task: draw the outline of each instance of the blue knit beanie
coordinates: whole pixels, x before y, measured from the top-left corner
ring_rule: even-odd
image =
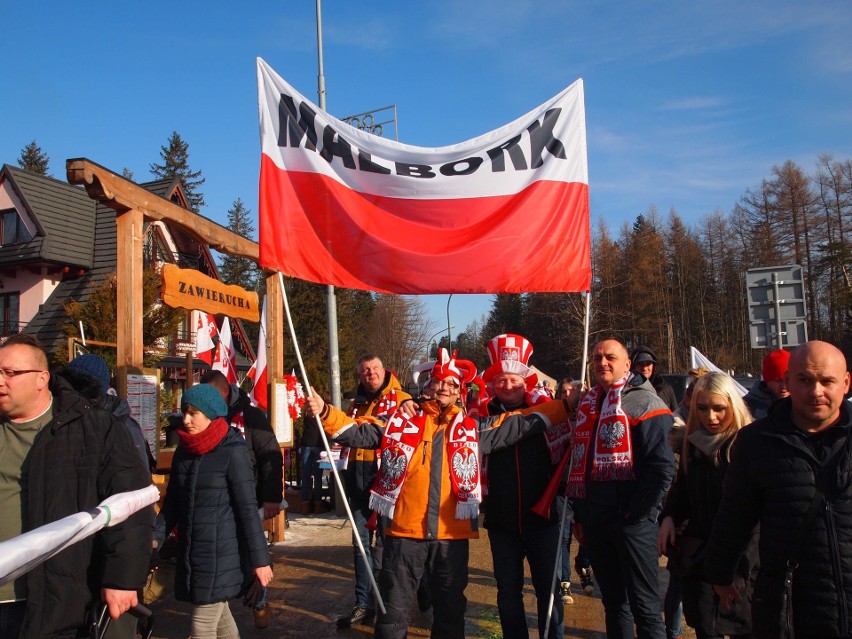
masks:
[[[85,353],[78,356],[68,364],[69,368],[88,375],[97,380],[101,385],[101,392],[106,393],[110,385],[110,374],[106,363],[100,356],[89,353]]]
[[[219,391],[212,386],[207,384],[198,384],[193,386],[183,394],[181,401],[181,411],[185,412],[187,405],[192,405],[203,413],[211,420],[227,416],[227,406]]]

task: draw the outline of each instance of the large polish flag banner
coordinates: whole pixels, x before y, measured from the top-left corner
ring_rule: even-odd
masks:
[[[460,144],[431,148],[401,144],[354,128],[317,108],[258,58],[257,64],[261,147],[259,227],[261,265],[301,279],[343,287],[406,294],[588,291],[591,275],[587,154],[582,80],[578,80],[551,100],[503,127]]]

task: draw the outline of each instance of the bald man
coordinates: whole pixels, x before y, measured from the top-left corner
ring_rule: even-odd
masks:
[[[672,413],[645,377],[631,373],[631,362],[625,344],[615,339],[605,339],[595,345],[591,356],[597,385],[579,401],[573,437],[573,456],[569,474],[567,494],[573,501],[576,526],[581,533],[600,589],[604,606],[607,636],[613,639],[665,639],[658,586],[659,557],[656,550],[657,518],[663,497],[674,475],[674,458],[667,440],[673,424]]]
[[[753,633],[756,638],[785,636],[785,615],[782,605],[787,581],[791,583],[792,623],[796,638],[852,637],[852,449],[852,416],[845,398],[851,382],[844,354],[831,344],[813,340],[797,348],[791,355],[785,381],[790,394],[773,405],[766,416],[741,430],[731,452],[731,461],[725,477],[723,500],[714,522],[705,563],[706,580],[715,585],[723,608],[740,596],[742,584],[733,581],[734,572],[756,524],[760,526],[759,554],[760,564],[752,602]],[[788,574],[787,565],[798,566]]]

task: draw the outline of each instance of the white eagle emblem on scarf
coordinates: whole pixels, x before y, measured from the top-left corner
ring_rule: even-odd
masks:
[[[385,449],[382,453],[381,460],[383,472],[379,474],[380,483],[385,490],[392,490],[398,483],[405,473],[408,461],[405,455],[398,447]]]
[[[580,443],[574,447],[572,458],[572,466],[581,464],[585,456],[585,449],[586,447],[584,443]]]
[[[605,448],[613,449],[619,446],[626,433],[626,427],[621,423],[611,423],[601,425],[598,437]]]
[[[464,490],[468,491],[475,487],[475,483],[471,481],[476,477],[477,471],[477,462],[476,457],[469,448],[465,448],[456,452],[453,456],[452,462],[454,471],[459,481],[459,487]]]

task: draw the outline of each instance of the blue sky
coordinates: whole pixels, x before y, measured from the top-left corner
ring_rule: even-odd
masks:
[[[401,141],[428,147],[463,141],[511,121],[582,77],[585,83],[592,225],[603,219],[614,232],[653,205],[665,215],[672,206],[691,224],[717,209],[728,212],[742,194],[789,158],[811,172],[821,152],[848,160],[852,152],[852,2],[769,1],[503,1],[361,2],[326,0],[323,4],[324,56],[328,111],[340,117],[396,103]],[[206,176],[204,214],[224,224],[227,210],[239,196],[256,216],[259,157],[255,60],[259,55],[299,91],[316,101],[317,71],[315,1],[122,3],[95,0],[82,3],[37,2],[5,4],[0,30],[5,49],[0,117],[0,162],[15,164],[22,147],[34,138],[51,158],[51,175],[64,180],[64,159],[84,156],[118,172],[127,166],[139,182],[150,178],[147,164],[159,161],[159,150],[174,129],[190,144],[190,163]],[[490,308],[490,296],[459,296],[449,302],[455,334]],[[446,323],[447,295],[426,297],[437,330]]]

